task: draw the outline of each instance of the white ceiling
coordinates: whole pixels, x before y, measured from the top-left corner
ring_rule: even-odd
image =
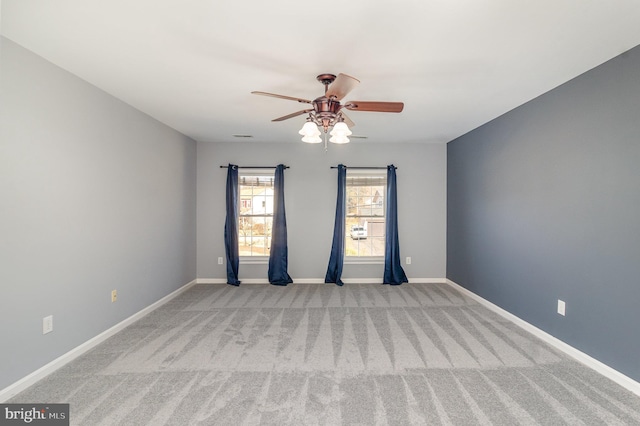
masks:
[[[350,112],[354,134],[367,136],[369,142],[447,142],[635,46],[640,44],[640,0],[348,0],[317,3],[294,0],[101,0],[1,0],[1,33],[6,37],[196,140],[217,142],[235,140],[233,134],[251,134],[256,142],[297,142],[304,115],[276,124],[269,120],[305,108],[301,103],[249,94],[255,90],[311,99],[323,95],[323,86],[314,79],[319,73],[347,73],[362,82],[343,100],[404,101],[403,113]]]

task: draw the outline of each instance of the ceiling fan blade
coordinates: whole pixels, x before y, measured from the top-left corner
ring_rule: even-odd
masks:
[[[256,91],[252,91],[251,93],[253,94],[272,97],[283,99],[296,101],[302,103],[312,103],[312,101],[304,99],[292,97],[276,94],[266,92]]]
[[[389,102],[367,101],[348,101],[343,107],[349,110],[354,111],[360,111],[383,112],[390,112],[397,113],[402,112],[405,103],[399,102]]]
[[[338,100],[341,100],[343,98],[361,82],[355,78],[345,74],[340,73],[335,80],[329,87],[325,95],[328,99],[334,97]]]
[[[350,128],[355,126],[355,123],[343,112],[340,113],[346,125]]]
[[[300,115],[313,111],[313,109],[305,109],[307,110],[303,110],[295,112],[291,114],[280,117],[272,120],[274,122],[279,121],[283,121]]]

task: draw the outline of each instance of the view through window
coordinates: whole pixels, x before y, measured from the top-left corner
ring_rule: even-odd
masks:
[[[347,170],[346,189],[346,223],[345,229],[346,235],[345,256],[356,257],[384,256],[385,246],[385,218],[386,170]]]
[[[239,223],[238,227],[239,245],[239,256],[269,256],[273,217],[274,193],[274,171],[254,170],[239,173]]]

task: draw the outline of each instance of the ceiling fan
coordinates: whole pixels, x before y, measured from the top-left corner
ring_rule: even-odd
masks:
[[[307,121],[299,133],[304,136],[302,141],[312,143],[321,143],[320,132],[317,126],[321,126],[326,135],[329,128],[333,126],[331,142],[338,143],[349,143],[347,136],[351,134],[350,128],[356,124],[344,113],[343,109],[354,111],[389,112],[398,113],[402,111],[404,106],[403,102],[357,101],[348,101],[341,105],[340,101],[361,82],[357,79],[342,73],[337,75],[327,73],[316,76],[317,80],[325,86],[325,94],[313,100],[304,99],[259,91],[250,92],[253,94],[273,97],[310,104],[311,107],[275,119],[271,121],[282,121],[308,113]]]

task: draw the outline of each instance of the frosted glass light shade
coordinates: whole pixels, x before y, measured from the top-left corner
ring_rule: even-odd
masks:
[[[332,136],[329,140],[330,142],[338,144],[345,144],[350,142],[350,141],[347,136],[343,135],[335,135],[337,136]]]
[[[331,137],[332,136],[329,140],[330,142],[338,144],[345,144],[350,142],[347,136],[352,134],[347,125],[343,122],[337,122],[330,133]]]
[[[299,132],[299,134],[305,136],[303,137],[319,136],[320,132],[316,124],[310,121],[307,121],[303,126]]]
[[[314,135],[310,136],[307,135],[302,138],[302,141],[306,143],[321,143],[322,141],[322,140],[319,135],[321,133],[318,133],[318,135]]]
[[[334,126],[331,132],[329,133],[333,136],[348,136],[352,134],[347,125],[343,122],[339,122],[334,125]]]

